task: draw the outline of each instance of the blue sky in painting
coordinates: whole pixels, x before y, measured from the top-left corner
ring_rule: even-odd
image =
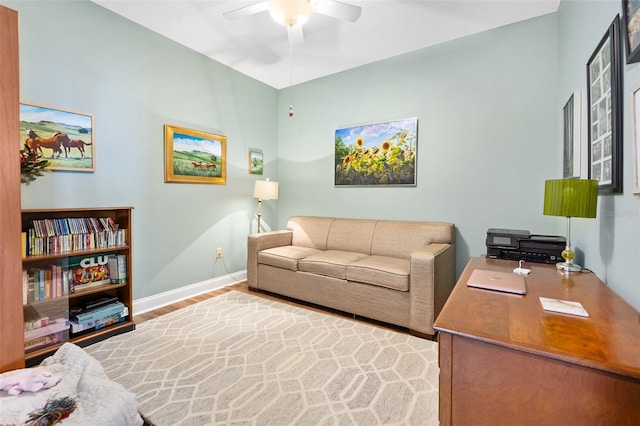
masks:
[[[92,129],[92,117],[88,115],[83,115],[79,113],[74,113],[25,104],[20,104],[20,119],[27,122],[36,123],[43,121],[47,121],[82,127],[88,129]]]
[[[383,142],[388,139],[400,130],[408,130],[409,134],[416,134],[417,130],[417,119],[406,119],[397,121],[373,124],[337,129],[335,133],[335,138],[341,137],[344,145],[355,145],[357,137],[363,137],[365,147],[368,148],[379,146]]]
[[[182,152],[199,151],[206,152],[217,156],[221,156],[222,152],[221,150],[222,146],[221,142],[204,138],[196,137],[175,132],[174,134],[173,149],[175,151],[184,151]]]

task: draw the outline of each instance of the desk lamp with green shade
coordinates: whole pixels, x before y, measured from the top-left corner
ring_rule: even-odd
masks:
[[[544,207],[544,215],[562,216],[567,218],[567,232],[566,247],[561,255],[565,261],[555,264],[559,270],[570,272],[577,272],[581,271],[582,267],[572,262],[576,253],[571,249],[570,232],[571,217],[590,218],[595,218],[597,208],[598,180],[576,179],[545,180]]]

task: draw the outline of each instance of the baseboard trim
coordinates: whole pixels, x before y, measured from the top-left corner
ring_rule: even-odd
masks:
[[[233,273],[233,276],[227,275],[185,286],[162,293],[133,301],[133,306],[134,320],[136,315],[145,313],[204,293],[219,289],[242,282],[246,280],[246,270]]]

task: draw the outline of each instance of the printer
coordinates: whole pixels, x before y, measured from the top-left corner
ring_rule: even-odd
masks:
[[[523,260],[527,262],[531,262],[551,264],[563,261],[561,254],[566,247],[566,238],[561,236],[533,235],[529,231],[521,230],[489,228],[487,232],[486,242],[488,258],[515,260]]]

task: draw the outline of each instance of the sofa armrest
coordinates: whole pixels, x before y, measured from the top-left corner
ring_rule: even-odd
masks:
[[[291,245],[293,233],[291,230],[279,230],[267,232],[248,235],[247,279],[247,283],[250,288],[258,288],[257,278],[258,252],[265,249],[276,247]]]
[[[455,283],[455,244],[445,244],[439,243],[430,245],[411,254],[410,279],[410,330],[419,334],[434,335],[433,323],[452,290]]]

